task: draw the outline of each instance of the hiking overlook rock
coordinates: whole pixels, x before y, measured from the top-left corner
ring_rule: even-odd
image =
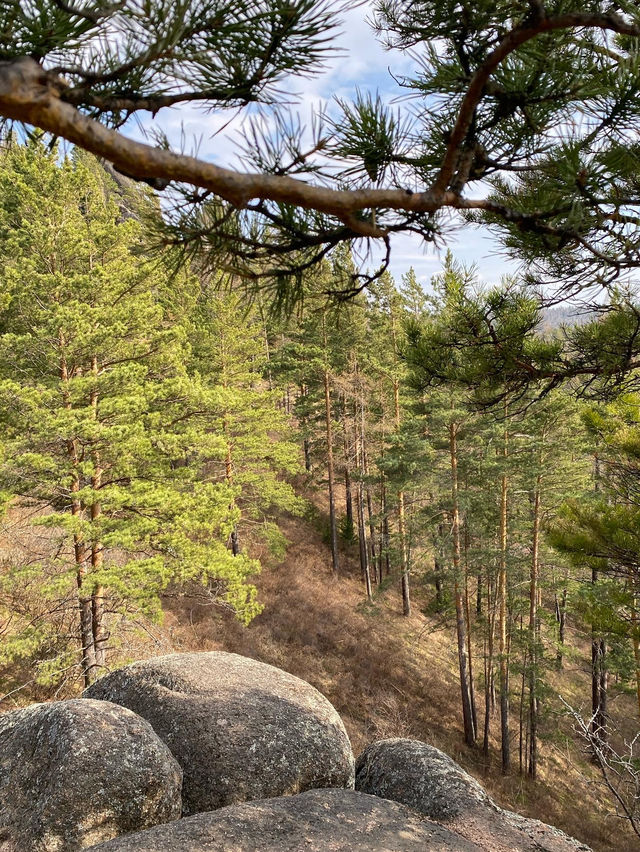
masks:
[[[277,668],[235,654],[208,652],[170,655],[135,663],[102,678],[86,691],[83,698],[38,705],[0,715],[0,852],[75,852],[86,848],[110,852],[204,852],[276,850],[374,850],[378,852],[544,850],[548,852],[588,852],[588,848],[554,828],[500,809],[476,781],[439,750],[412,739],[383,740],[368,746],[358,760],[354,789],[354,758],[344,725],[330,702],[309,684]]]

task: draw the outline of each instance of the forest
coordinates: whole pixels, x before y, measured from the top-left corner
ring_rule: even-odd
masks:
[[[356,753],[379,737],[410,737],[441,748],[478,778],[499,803],[564,829],[597,850],[637,849],[640,827],[640,311],[637,283],[640,249],[640,13],[636,2],[552,0],[372,0],[356,6],[336,0],[4,0],[0,5],[0,712],[73,698],[129,662],[178,651],[231,651],[279,667],[317,687],[338,710]],[[512,264],[513,274],[486,276],[473,252],[479,232]],[[431,275],[393,260],[400,244],[434,261]]]
[[[313,595],[339,594],[341,581],[359,586],[355,610],[374,623],[384,607],[407,624],[418,614],[422,635],[406,642],[409,655],[418,640],[428,661],[432,633],[443,630],[458,686],[450,697],[459,740],[488,772],[537,779],[558,743],[558,719],[565,719],[565,742],[577,761],[591,753],[598,797],[638,830],[636,738],[640,720],[640,665],[638,499],[640,460],[640,409],[632,378],[603,399],[591,375],[554,386],[542,381],[505,387],[487,336],[492,330],[511,347],[498,358],[533,352],[539,360],[588,347],[612,320],[610,314],[555,318],[514,278],[488,289],[450,254],[425,290],[410,267],[397,283],[387,272],[361,294],[336,304],[322,293],[349,280],[355,266],[349,247],[338,247],[303,279],[301,295],[292,310],[277,310],[259,296],[248,302],[241,279],[176,262],[171,250],[152,250],[147,223],[161,214],[151,192],[111,174],[94,157],[76,150],[65,156],[39,139],[25,144],[8,137],[0,156],[1,216],[0,411],[3,427],[0,479],[4,511],[0,543],[0,679],[3,708],[79,693],[104,672],[156,647],[172,647],[165,619],[204,618],[216,647],[234,635],[227,612],[248,628],[266,606],[256,588],[261,569],[277,574],[294,534],[316,529],[322,556]],[[430,678],[444,677],[447,663],[431,662]],[[580,692],[575,672],[589,673]]]

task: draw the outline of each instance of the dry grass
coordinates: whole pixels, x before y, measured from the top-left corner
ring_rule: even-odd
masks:
[[[412,736],[440,747],[476,776],[502,805],[561,827],[601,852],[623,852],[637,848],[637,842],[623,822],[609,815],[595,770],[572,739],[568,720],[552,712],[541,727],[540,780],[534,784],[515,773],[505,779],[499,772],[499,742],[492,741],[491,766],[485,767],[481,753],[463,746],[453,627],[440,625],[420,612],[427,591],[414,587],[414,616],[403,619],[397,583],[376,597],[372,606],[365,603],[354,552],[343,554],[343,574],[335,579],[330,572],[330,555],[319,531],[307,521],[282,520],[283,531],[291,542],[284,563],[276,565],[263,558],[265,568],[256,581],[265,610],[245,629],[226,612],[175,598],[168,599],[165,624],[129,636],[120,659],[142,658],[175,650],[228,650],[268,662],[308,680],[328,697],[342,715],[357,755],[371,740],[392,736]],[[589,702],[588,642],[574,633],[568,640],[579,650],[579,658],[551,678],[553,688],[577,706]],[[20,524],[3,529],[0,556],[12,563],[37,544],[26,537],[40,533],[21,531]],[[627,719],[629,733],[637,726],[633,699],[620,694],[612,704],[619,721]],[[498,724],[497,716],[492,723],[494,732]],[[511,729],[518,731],[515,717]]]
[[[365,605],[354,556],[344,558],[344,575],[336,579],[330,575],[330,554],[319,533],[303,521],[283,521],[284,531],[291,542],[284,564],[267,566],[257,581],[265,610],[247,629],[217,610],[192,608],[185,602],[174,601],[167,622],[177,648],[233,651],[276,665],[311,682],[333,702],[344,720],[357,755],[371,740],[392,736],[415,737],[440,747],[479,779],[501,805],[558,826],[601,852],[625,852],[636,848],[635,837],[621,820],[609,816],[595,770],[572,740],[569,722],[552,713],[542,730],[540,778],[535,784],[515,773],[505,778],[500,775],[498,742],[492,742],[492,764],[485,768],[481,753],[467,748],[462,741],[454,636],[451,627],[441,628],[419,612],[408,619],[402,617],[399,595],[394,587],[377,596],[372,606]],[[589,697],[590,681],[582,667],[558,675],[556,685],[570,683],[568,697]]]

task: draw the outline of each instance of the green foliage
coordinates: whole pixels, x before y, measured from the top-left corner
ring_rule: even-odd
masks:
[[[353,545],[357,543],[357,533],[353,519],[345,515],[340,518],[339,525],[339,534],[342,541],[348,545]]]
[[[281,556],[286,542],[273,523],[274,510],[299,513],[303,506],[283,477],[299,470],[296,447],[275,437],[287,429],[272,395],[260,388],[261,366],[255,327],[243,317],[236,297],[206,297],[196,278],[185,272],[170,280],[162,263],[142,255],[140,222],[122,213],[115,184],[92,158],[79,152],[65,159],[38,142],[12,146],[0,156],[0,274],[4,294],[0,308],[0,416],[4,430],[0,459],[3,501],[31,509],[48,551],[45,563],[7,564],[2,569],[0,607],[13,625],[2,651],[4,661],[40,657],[39,679],[57,677],[67,665],[77,631],[75,598],[105,600],[113,630],[142,618],[161,620],[163,593],[195,583],[204,586],[212,600],[232,609],[245,624],[262,609],[249,578],[261,568],[244,547],[236,556],[227,546],[231,534],[245,523],[257,527],[274,552]],[[55,640],[61,624],[52,614],[64,611],[66,641]],[[231,447],[233,451],[233,476],[222,476]]]

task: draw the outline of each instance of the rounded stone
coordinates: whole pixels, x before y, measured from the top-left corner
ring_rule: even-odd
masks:
[[[122,837],[96,847],[95,852],[228,852],[354,852],[474,852],[483,848],[397,804],[350,790],[311,790],[298,795],[257,801],[226,807],[215,812],[198,814],[169,825]]]
[[[181,768],[149,724],[127,709],[107,702],[76,699],[32,706],[0,716],[0,850],[8,852],[73,852],[128,832],[136,831],[178,818],[181,811]]]
[[[401,802],[435,820],[446,822],[477,807],[490,807],[493,802],[478,782],[442,751],[421,741],[397,738],[377,741],[369,745],[359,756],[356,766],[356,790]]]
[[[250,800],[297,793],[313,788],[354,787],[354,758],[345,728],[336,710],[323,695],[306,682],[272,666],[224,651],[170,655],[139,662],[104,677],[86,691],[85,696],[111,701],[125,706],[147,719],[184,769],[183,814],[192,814]]]
[[[516,849],[523,852],[590,852],[588,847],[554,827],[500,808],[478,782],[442,751],[421,741],[406,739],[390,739],[374,742],[365,749],[358,759],[356,767],[356,790],[401,803],[435,821],[442,822],[464,837],[493,852],[511,852]]]

